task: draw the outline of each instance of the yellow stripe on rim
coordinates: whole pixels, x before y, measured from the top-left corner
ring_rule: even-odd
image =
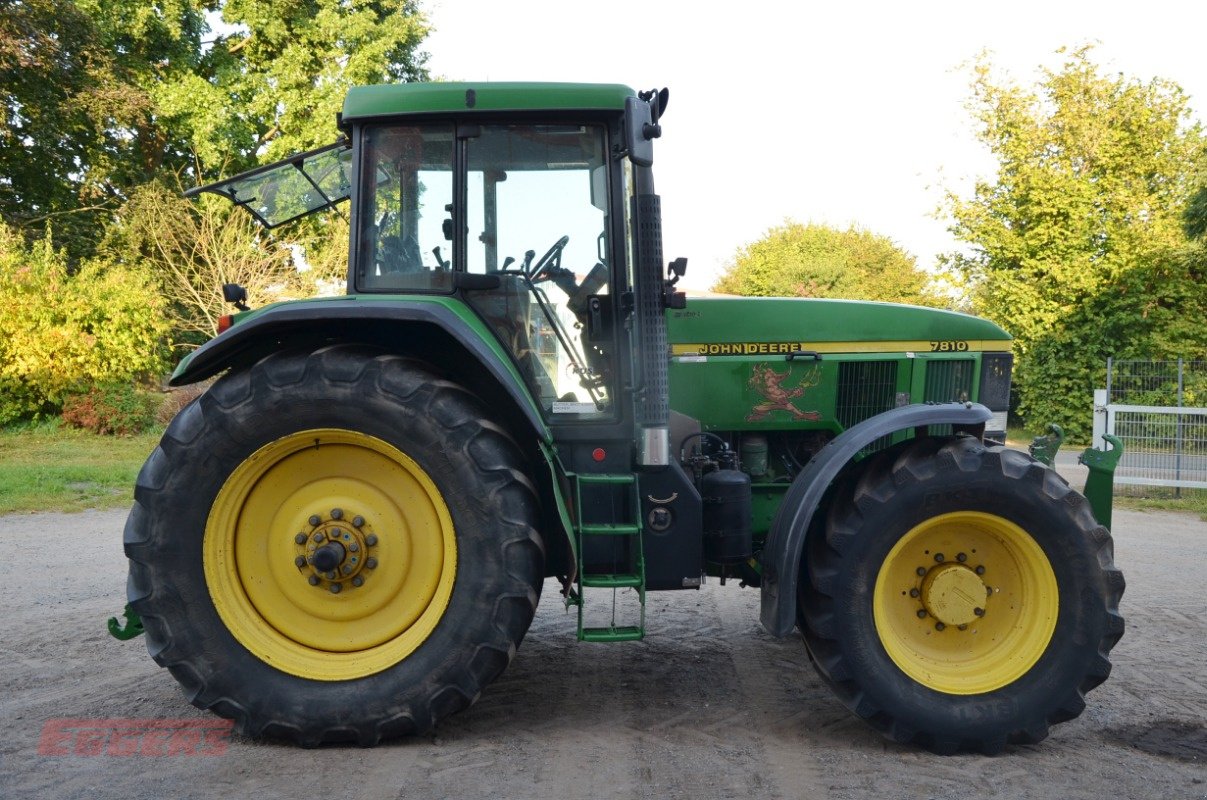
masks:
[[[1055,628],[1059,607],[1057,581],[1050,562],[1038,544],[1023,528],[1001,517],[983,512],[961,511],[936,516],[910,529],[890,551],[877,575],[873,596],[873,615],[879,639],[893,662],[915,681],[936,691],[959,696],[990,692],[1013,683],[1029,671],[1048,648]]]
[[[208,518],[203,543],[203,572],[216,610],[231,634],[257,658],[284,672],[304,678],[329,681],[349,680],[375,674],[407,658],[428,638],[447,609],[455,580],[457,553],[452,518],[437,486],[415,461],[385,441],[361,433],[337,429],[315,429],[290,434],[259,449],[233,471],[218,494]],[[349,547],[346,562],[356,573],[327,580],[309,565],[300,563],[317,532],[343,538]],[[354,516],[360,518],[360,528],[352,527]]]

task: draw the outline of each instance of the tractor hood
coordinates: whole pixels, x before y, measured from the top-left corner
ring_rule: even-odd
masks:
[[[687,358],[732,355],[786,355],[790,353],[947,352],[1010,351],[1013,338],[997,325],[982,318],[951,311],[889,303],[824,299],[736,298],[690,298],[686,309],[667,311],[668,335],[672,356]]]

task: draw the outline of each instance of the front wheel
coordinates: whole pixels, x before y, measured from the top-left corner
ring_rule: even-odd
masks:
[[[231,718],[245,734],[282,736],[307,745],[345,739],[371,745],[383,737],[429,730],[442,716],[470,704],[510,661],[532,618],[542,582],[543,549],[535,529],[536,499],[514,442],[485,417],[475,397],[413,361],[335,346],[309,354],[272,355],[249,370],[225,377],[178,416],[141,472],[125,537],[130,566],[129,599],[144,621],[150,653],[180,681],[194,704]]]
[[[1117,606],[1125,584],[1113,565],[1110,534],[1095,522],[1084,498],[1072,491],[1058,475],[1023,454],[964,437],[947,440],[923,440],[871,458],[836,489],[824,527],[810,532],[801,600],[806,643],[820,672],[855,713],[896,741],[917,743],[942,754],[962,750],[997,752],[1010,742],[1036,742],[1047,735],[1049,725],[1076,717],[1084,708],[1084,694],[1105,680],[1110,671],[1109,652],[1124,630]]]

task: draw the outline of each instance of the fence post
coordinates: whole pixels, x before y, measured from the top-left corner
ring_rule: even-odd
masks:
[[[1103,436],[1109,432],[1107,428],[1107,407],[1109,396],[1109,390],[1097,389],[1093,391],[1093,429],[1091,447],[1102,450],[1107,449]]]
[[[1184,387],[1183,372],[1184,365],[1183,358],[1179,357],[1178,362],[1177,406],[1179,410],[1176,416],[1175,470],[1175,481],[1181,482],[1181,473],[1183,442],[1183,415],[1181,411],[1183,407],[1183,391]],[[1175,488],[1175,497],[1180,497],[1181,488],[1179,484]]]

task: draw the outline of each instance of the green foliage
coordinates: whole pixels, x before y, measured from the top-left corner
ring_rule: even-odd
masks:
[[[156,395],[128,383],[106,383],[91,386],[80,392],[67,395],[64,401],[61,416],[68,425],[102,435],[128,435],[145,432],[155,425],[159,399]]]
[[[928,291],[929,276],[917,267],[915,258],[895,245],[891,239],[854,227],[842,230],[823,225],[787,221],[782,225],[772,228],[758,241],[738,251],[734,260],[714,286],[715,291],[750,296],[777,296],[820,297],[875,300],[939,306],[938,298]]]
[[[1184,216],[1185,232],[1189,238],[1199,240],[1207,238],[1207,148],[1200,153],[1199,169],[1195,181],[1197,187],[1189,200]]]
[[[159,297],[147,275],[136,268],[86,261],[75,274],[69,274],[65,252],[52,247],[49,236],[27,248],[17,233],[0,224],[0,425],[23,418],[53,415],[69,392],[93,383],[122,382],[157,373],[163,366],[163,338],[166,331]]]
[[[1203,352],[1207,337],[1199,322],[1206,303],[1200,260],[1187,242],[1182,223],[1196,160],[1203,143],[1202,129],[1191,121],[1185,96],[1176,85],[1158,78],[1145,83],[1119,76],[1102,76],[1084,47],[1069,54],[1060,71],[1045,71],[1034,90],[998,81],[985,61],[976,64],[970,108],[980,125],[979,137],[999,162],[995,180],[977,182],[971,198],[948,197],[953,233],[973,246],[972,254],[952,254],[947,261],[968,282],[974,311],[996,321],[1015,335],[1018,360],[1015,381],[1021,414],[1034,421],[1061,423],[1071,439],[1087,439],[1091,422],[1088,397],[1103,379],[1106,357],[1156,357]]]
[[[207,182],[294,150],[333,140],[335,115],[349,84],[416,79],[425,75],[419,46],[428,28],[412,0],[166,0],[151,5],[143,0],[0,0],[0,176],[0,220],[35,237],[44,221],[55,219],[56,245],[66,247],[72,261],[91,256],[112,211],[124,203],[133,188],[166,175],[187,175],[189,184]],[[206,12],[219,12],[228,28],[213,36]]]

